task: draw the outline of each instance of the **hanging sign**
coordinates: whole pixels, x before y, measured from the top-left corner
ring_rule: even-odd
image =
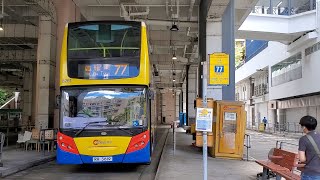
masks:
[[[229,85],[229,55],[224,53],[215,53],[209,55],[209,80],[208,85],[214,85],[225,86]]]

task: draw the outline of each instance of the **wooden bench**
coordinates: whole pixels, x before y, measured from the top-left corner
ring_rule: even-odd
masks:
[[[300,180],[300,176],[296,174],[293,173],[294,168],[298,166],[297,165],[298,155],[294,153],[286,151],[281,149],[275,148],[274,148],[270,151],[269,155],[268,160],[258,160],[255,162],[264,167],[263,168],[262,179],[264,180],[268,179],[269,170],[276,174],[276,180],[281,180],[281,176],[282,177],[288,180]]]

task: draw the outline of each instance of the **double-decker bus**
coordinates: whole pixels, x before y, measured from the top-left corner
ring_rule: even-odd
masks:
[[[85,22],[69,23],[65,29],[60,62],[60,125],[57,137],[57,163],[62,164],[82,164],[105,163],[150,163],[153,143],[153,128],[151,128],[151,115],[150,70],[146,25],[142,22],[131,22],[100,21],[96,22]]]

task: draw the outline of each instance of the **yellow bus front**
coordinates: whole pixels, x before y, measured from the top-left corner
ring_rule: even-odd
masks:
[[[57,162],[61,164],[106,163],[149,163],[151,158],[152,141],[153,137],[150,128],[151,121],[150,116],[149,80],[150,76],[146,26],[140,22],[104,22],[89,22],[71,23],[66,26],[62,48],[60,72],[61,100],[60,107],[60,128],[58,136]]]

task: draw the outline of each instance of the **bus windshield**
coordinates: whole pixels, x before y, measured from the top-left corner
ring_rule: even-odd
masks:
[[[92,22],[88,23],[72,23],[68,28],[67,58],[68,62],[68,74],[70,78],[89,79],[116,79],[136,77],[139,73],[141,38],[141,23],[129,23],[124,24],[112,22]]]
[[[91,124],[85,129],[106,129],[109,127],[124,127],[128,128],[133,127],[147,127],[146,100],[146,88],[135,87],[129,88],[100,88],[92,87],[90,88],[63,88],[61,96],[61,119],[60,128],[67,129],[81,129],[91,122],[100,122]]]

